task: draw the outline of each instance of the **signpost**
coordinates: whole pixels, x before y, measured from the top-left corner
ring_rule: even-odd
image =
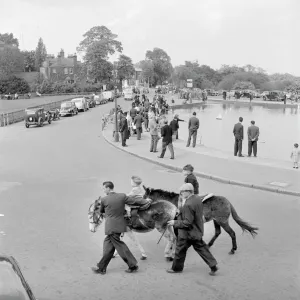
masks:
[[[115,86],[114,101],[115,99],[115,132],[114,134],[115,142],[119,142],[119,137],[118,126],[118,122],[117,115],[118,117],[117,102],[117,86]]]
[[[189,88],[193,88],[193,79],[187,79],[187,87]]]

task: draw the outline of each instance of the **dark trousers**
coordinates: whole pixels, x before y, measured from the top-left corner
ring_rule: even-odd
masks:
[[[157,150],[158,136],[156,135],[151,135],[151,139],[150,152],[154,152],[152,151],[156,152]]]
[[[257,154],[257,141],[248,141],[248,154],[250,157],[252,153],[252,149],[253,149],[253,153],[255,157]]]
[[[137,140],[140,140],[141,139],[142,127],[136,127],[137,135]]]
[[[160,157],[163,158],[165,154],[167,146],[169,149],[171,154],[171,158],[174,158],[174,153],[173,144],[171,143],[162,142],[162,151]]]
[[[182,271],[184,267],[184,263],[186,258],[186,253],[190,246],[193,246],[194,249],[209,267],[211,268],[217,265],[217,261],[216,260],[210,252],[208,247],[205,242],[201,239],[202,240],[192,240],[181,238],[179,237],[177,241],[176,248],[175,257],[172,265],[172,269],[175,271]]]
[[[234,151],[234,156],[238,155],[237,154],[237,152],[240,157],[242,154],[242,139],[238,138],[235,138]]]
[[[145,119],[144,124],[146,130],[148,130],[148,119]]]
[[[126,130],[125,130],[121,132],[121,138],[122,146],[125,146],[126,144]]]
[[[106,236],[103,243],[103,256],[101,260],[98,264],[98,268],[102,270],[106,270],[108,265],[110,261],[113,257],[115,250],[115,248],[120,256],[128,266],[130,268],[134,267],[137,265],[137,261],[127,246],[124,242],[120,240],[120,237],[121,233],[113,233],[111,234]]]
[[[193,136],[193,146],[194,148],[196,144],[197,134],[197,130],[195,129],[189,129],[189,135],[187,143],[187,147],[191,146],[190,145],[191,139]]]

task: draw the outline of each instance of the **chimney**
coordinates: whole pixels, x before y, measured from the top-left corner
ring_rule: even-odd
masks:
[[[64,58],[64,50],[62,49],[61,48],[59,56],[62,58]]]

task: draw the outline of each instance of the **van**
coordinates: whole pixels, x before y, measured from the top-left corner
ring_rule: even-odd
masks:
[[[112,91],[104,91],[106,92],[102,92],[102,99],[105,100],[110,101],[114,101],[114,92]]]
[[[75,103],[76,107],[77,107],[78,111],[84,111],[88,110],[88,104],[85,98],[74,98],[76,99],[72,99],[71,102]]]
[[[132,89],[127,89],[123,91],[124,95],[124,99],[127,100],[133,100],[134,96]]]

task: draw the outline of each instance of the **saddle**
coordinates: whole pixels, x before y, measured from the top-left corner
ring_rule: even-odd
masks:
[[[198,196],[202,198],[201,201],[202,199],[202,203],[203,203],[207,200],[214,196],[214,194],[210,193],[205,195],[200,196]]]
[[[138,213],[138,211],[140,211],[147,210],[150,206],[152,204],[152,200],[151,203],[149,200],[149,202],[145,204],[138,206],[140,205],[130,205],[131,209],[131,215],[132,217],[136,217]]]

